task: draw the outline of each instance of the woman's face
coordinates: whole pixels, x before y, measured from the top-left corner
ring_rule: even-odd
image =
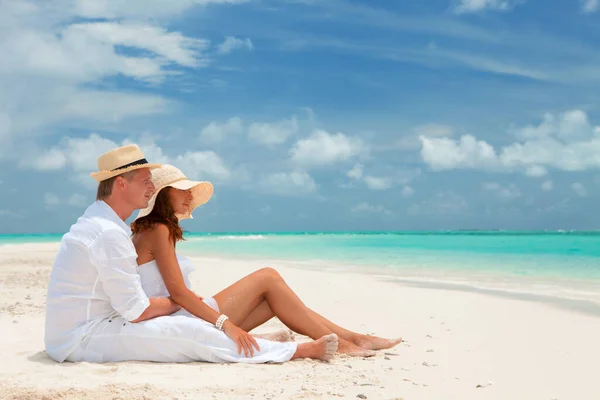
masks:
[[[170,187],[168,192],[170,202],[173,209],[176,214],[185,214],[188,212],[191,202],[193,198],[191,190],[182,190]]]

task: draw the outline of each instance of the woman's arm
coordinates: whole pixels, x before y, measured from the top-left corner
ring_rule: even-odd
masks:
[[[169,230],[164,224],[156,224],[150,233],[148,233],[149,247],[157,263],[158,268],[172,300],[186,310],[197,317],[213,324],[215,324],[220,314],[215,311],[201,300],[193,291],[186,287],[176,255],[174,246],[169,237]]]
[[[150,304],[137,319],[130,321],[131,323],[135,323],[158,317],[163,316],[170,315],[182,308],[180,305],[176,303],[168,297],[165,298],[149,298]]]
[[[149,232],[150,248],[155,259],[162,277],[173,301],[192,314],[214,325],[220,315],[209,306],[202,301],[196,294],[186,287],[176,256],[175,247],[169,237],[169,229],[164,225],[160,224],[156,224],[151,232]],[[254,355],[254,348],[261,350],[255,339],[245,331],[237,326],[227,319],[222,326],[223,331],[236,343],[240,354],[244,352],[247,358]]]

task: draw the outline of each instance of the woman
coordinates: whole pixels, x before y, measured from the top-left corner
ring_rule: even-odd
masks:
[[[222,328],[245,354],[252,354],[257,345],[256,341],[248,332],[276,316],[291,330],[316,340],[335,333],[338,338],[337,352],[357,356],[372,356],[375,350],[389,348],[401,343],[401,339],[391,340],[355,333],[338,326],[305,306],[277,272],[271,268],[263,268],[247,276],[210,298],[202,299],[191,291],[188,276],[194,266],[186,259],[176,254],[176,244],[183,236],[179,221],[191,217],[192,210],[210,200],[214,188],[209,182],[195,182],[188,180],[180,170],[168,164],[152,171],[156,191],[145,209],[141,210],[132,225],[133,240],[138,256],[139,272],[144,284],[147,267],[154,265],[163,280],[152,284],[164,285],[165,294],[191,315],[213,323],[220,317],[227,318]]]

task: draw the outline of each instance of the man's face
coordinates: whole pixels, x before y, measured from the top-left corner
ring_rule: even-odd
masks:
[[[125,180],[126,184],[124,194],[124,196],[127,202],[136,209],[141,209],[146,207],[150,198],[155,190],[154,185],[151,180],[152,176],[150,170],[147,168],[137,169],[137,173],[131,181]]]

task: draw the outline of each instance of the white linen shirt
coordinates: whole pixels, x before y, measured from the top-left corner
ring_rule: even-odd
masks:
[[[76,350],[85,345],[86,336],[101,330],[111,318],[119,315],[129,321],[137,319],[151,303],[143,290],[137,268],[137,254],[131,239],[131,230],[105,201],[96,201],[91,205],[63,237],[52,268],[47,295],[45,333],[45,350],[51,358],[62,363]]]

